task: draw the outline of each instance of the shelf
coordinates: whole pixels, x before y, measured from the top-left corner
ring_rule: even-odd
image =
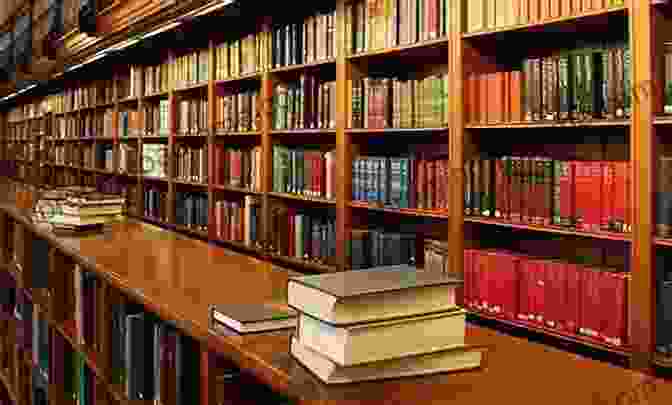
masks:
[[[261,131],[229,131],[221,129],[216,129],[215,132],[215,136],[219,137],[228,136],[257,136],[261,135]]]
[[[191,133],[187,134],[183,133],[175,133],[174,135],[176,139],[206,139],[209,134],[207,130],[203,130],[196,133]]]
[[[353,134],[382,134],[386,133],[395,134],[420,134],[427,133],[446,132],[450,129],[447,127],[436,127],[434,128],[354,128],[346,129],[346,132]]]
[[[157,92],[151,93],[143,96],[143,99],[150,99],[157,98],[168,97],[169,95],[169,91],[159,91]]]
[[[626,119],[611,120],[601,119],[597,119],[593,120],[573,121],[545,121],[523,122],[516,122],[493,124],[466,124],[464,128],[471,129],[511,128],[547,128],[586,127],[606,126],[613,127],[625,127],[630,125],[630,120]]]
[[[373,211],[387,212],[402,215],[447,219],[449,218],[449,214],[447,212],[443,212],[436,210],[433,211],[429,210],[405,209],[399,208],[390,208],[379,206],[374,205],[367,203],[358,201],[354,201],[349,204],[352,208],[366,209]]]
[[[137,103],[139,99],[137,97],[133,96],[129,96],[129,97],[122,99],[118,100],[118,103],[121,104],[131,103],[133,102]]]
[[[221,191],[227,191],[243,193],[248,194],[259,195],[263,194],[263,193],[246,188],[240,187],[236,187],[228,185],[212,185],[213,189]]]
[[[397,55],[400,53],[411,50],[428,47],[435,47],[449,44],[449,39],[445,37],[441,37],[433,40],[418,42],[416,43],[389,48],[367,51],[349,55],[345,58],[349,60],[355,60],[362,59],[373,56],[378,56]]]
[[[654,118],[654,124],[657,125],[672,125],[672,115],[659,115]]]
[[[153,181],[168,182],[168,178],[164,177],[160,177],[148,176],[144,175],[142,176],[141,176],[144,180]]]
[[[261,72],[254,72],[256,73],[252,73],[244,75],[239,76],[234,78],[230,78],[218,80],[215,80],[214,83],[216,85],[221,85],[230,84],[239,81],[246,80],[261,79]]]
[[[177,231],[189,234],[195,235],[201,238],[206,239],[208,238],[208,232],[203,230],[197,229],[190,227],[182,225],[175,225],[174,228]]]
[[[284,66],[271,69],[269,73],[279,73],[295,71],[304,69],[312,67],[318,67],[336,63],[336,58],[331,58],[329,59],[316,61],[314,62],[296,65]]]
[[[314,129],[298,129],[276,130],[272,130],[270,133],[273,135],[293,135],[314,134],[319,134],[332,135],[336,133],[336,128],[329,128],[325,129],[319,128]]]
[[[301,195],[287,193],[271,192],[266,193],[272,197],[287,199],[302,201],[317,203],[333,205],[337,202],[336,201],[318,197],[313,197]]]
[[[192,186],[197,187],[202,187],[207,188],[209,184],[205,183],[198,182],[183,180],[177,179],[173,179],[173,181],[175,184],[179,184]]]
[[[111,102],[96,104],[94,108],[98,109],[99,108],[110,108],[114,107],[115,103],[116,102],[111,101]]]
[[[615,8],[596,10],[570,16],[565,16],[546,20],[529,24],[524,24],[497,28],[489,30],[475,32],[463,33],[461,38],[473,38],[485,36],[503,32],[522,31],[533,28],[546,26],[546,25],[569,22],[590,17],[599,16],[604,16],[612,14],[622,13],[626,11],[628,7],[613,7]]]
[[[656,237],[658,238],[654,238],[654,243],[657,245],[661,246],[665,246],[672,247],[672,239],[662,238]]]
[[[128,177],[135,178],[140,177],[138,176],[140,175],[131,173],[125,172],[117,172],[116,175]]]
[[[113,137],[98,136],[100,137],[95,137],[94,136],[95,140],[102,141],[113,141],[116,139]]]
[[[468,309],[468,314],[478,317],[502,323],[511,326],[525,329],[570,342],[575,343],[596,349],[627,357],[630,357],[630,351],[626,348],[612,346],[595,341],[586,337],[578,336],[567,334],[551,329],[526,323],[521,321],[506,319],[488,314]]]
[[[207,82],[202,82],[179,87],[177,87],[172,91],[176,92],[174,93],[187,92],[192,90],[205,89],[208,87],[208,82],[206,81]]]
[[[501,220],[484,217],[480,217],[464,216],[464,222],[476,223],[506,227],[510,228],[557,234],[599,239],[619,241],[630,241],[631,239],[630,235],[628,234],[612,232],[587,232],[552,226],[544,226],[523,224],[513,223]]]

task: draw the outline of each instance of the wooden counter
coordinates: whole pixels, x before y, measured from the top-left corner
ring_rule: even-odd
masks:
[[[627,402],[622,395],[651,378],[642,374],[472,325],[467,326],[467,343],[488,345],[489,349],[483,369],[469,372],[328,387],[320,383],[288,355],[289,332],[278,332],[250,335],[243,337],[216,333],[209,328],[208,307],[214,303],[258,302],[284,300],[289,273],[270,264],[236,254],[150,225],[128,220],[112,225],[105,233],[78,237],[54,236],[31,224],[28,218],[9,201],[0,203],[0,210],[27,225],[28,229],[46,238],[56,247],[74,257],[76,261],[97,272],[114,285],[142,302],[150,309],[206,344],[204,346],[227,357],[256,376],[259,380],[306,402],[320,402],[327,399],[350,404],[412,404],[416,403],[476,405],[497,403],[512,404],[622,404],[626,405],[653,404],[668,404],[672,395],[672,384],[654,379],[655,390],[645,402]],[[209,357],[206,352],[202,357],[202,369],[207,370]],[[216,403],[205,399],[202,403]]]

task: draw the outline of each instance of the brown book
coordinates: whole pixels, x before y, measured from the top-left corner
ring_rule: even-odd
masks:
[[[503,95],[502,96],[503,113],[501,118],[503,122],[512,122],[511,113],[511,102],[512,104],[511,95],[511,74],[510,70],[505,72],[499,72],[500,76],[501,83]]]
[[[484,216],[489,216],[494,215],[492,204],[493,203],[492,182],[492,160],[488,158],[483,158],[481,161],[481,170],[480,175],[481,185],[480,187],[482,195],[480,207],[481,209],[480,215]]]
[[[463,280],[451,274],[421,271],[407,265],[397,265],[357,271],[314,275],[291,278],[288,283],[288,304],[299,311],[331,324],[342,325],[378,320],[391,319],[455,309],[455,290],[463,285]]]
[[[517,156],[509,157],[511,169],[509,173],[510,177],[510,193],[509,204],[510,210],[509,217],[512,222],[520,223],[522,219],[521,199],[522,181],[521,170],[522,172],[522,158]]]
[[[533,205],[532,196],[532,179],[531,161],[530,157],[525,156],[521,157],[520,180],[521,181],[520,190],[521,223],[532,223],[532,209]]]
[[[523,97],[521,85],[522,85],[523,76],[521,71],[511,71],[509,75],[510,82],[509,87],[510,94],[509,98],[510,102],[510,122],[523,122],[523,117],[522,113],[523,111]]]
[[[541,224],[548,227],[552,221],[552,214],[554,191],[553,173],[554,165],[553,160],[549,158],[543,158],[543,191],[544,201]]]
[[[470,96],[469,100],[470,104],[469,106],[471,113],[471,124],[478,124],[481,120],[481,116],[480,93],[479,86],[481,75],[474,73],[470,75]]]
[[[496,84],[496,74],[493,72],[485,74],[486,78],[485,80],[486,84],[487,104],[487,123],[492,124],[498,122],[498,118],[497,111],[499,110],[498,99]]]
[[[551,2],[550,9],[551,7],[550,17],[553,18],[559,18],[561,15],[561,3],[564,2],[571,1],[569,0],[550,0]]]
[[[296,326],[297,312],[285,305],[277,304],[228,304],[224,305],[212,305],[211,312],[212,321],[228,327],[239,333],[243,333],[260,332],[281,329],[292,328]]]
[[[487,124],[489,119],[488,102],[489,98],[488,91],[488,85],[487,74],[480,74],[478,86],[479,90],[479,96],[478,96],[480,108],[479,109],[479,122],[482,124]]]
[[[547,57],[542,60],[542,66],[543,72],[542,74],[543,84],[542,103],[543,107],[542,118],[548,120],[558,120],[559,104],[559,96],[558,63],[558,58],[554,57]]]
[[[544,0],[527,0],[528,4],[529,19],[529,23],[534,23],[539,22],[540,18],[540,6],[541,6],[540,2]]]
[[[472,202],[473,198],[472,179],[472,160],[465,161],[463,170],[464,172],[464,191],[465,195],[464,202],[464,214],[468,216],[472,214]]]
[[[496,203],[495,206],[494,214],[496,218],[504,219],[508,219],[509,215],[509,207],[510,197],[509,182],[510,178],[508,175],[508,165],[510,161],[507,157],[505,157],[494,160],[495,168],[495,186],[494,190]]]
[[[519,2],[519,9],[518,24],[526,24],[530,21],[529,12],[529,1],[527,0],[518,0]]]
[[[549,19],[550,17],[550,0],[538,0],[539,2],[539,20],[543,21]]]
[[[481,215],[482,190],[481,169],[481,159],[474,159],[472,169],[472,190],[473,194],[472,215],[477,216]]]

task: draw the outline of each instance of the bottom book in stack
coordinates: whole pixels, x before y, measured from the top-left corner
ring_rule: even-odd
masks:
[[[332,325],[305,313],[300,315],[296,334],[291,341],[291,353],[295,358],[324,382],[330,384],[343,383],[420,375],[477,368],[482,364],[483,348],[465,345],[465,311],[457,308],[453,310],[381,321],[363,322],[347,325]]]

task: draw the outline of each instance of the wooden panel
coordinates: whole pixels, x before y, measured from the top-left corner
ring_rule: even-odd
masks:
[[[139,21],[143,18],[147,17],[167,7],[175,4],[175,0],[131,0],[124,2],[119,2],[111,7],[97,18],[97,32],[104,34],[108,34],[120,31]]]
[[[463,273],[464,224],[464,181],[463,177],[464,147],[467,137],[464,127],[464,67],[463,55],[464,45],[461,39],[462,25],[463,21],[458,17],[462,15],[463,1],[451,0],[454,12],[451,14],[450,47],[448,64],[449,68],[449,103],[451,110],[449,133],[450,184],[449,197],[448,245],[450,249],[450,272]]]
[[[350,260],[349,247],[351,239],[351,213],[350,203],[352,192],[351,180],[352,172],[351,136],[345,131],[347,123],[346,115],[352,102],[348,97],[348,85],[351,85],[351,69],[350,62],[346,60],[345,21],[345,0],[338,0],[336,10],[337,59],[336,63],[336,111],[338,111],[336,125],[336,162],[343,162],[336,165],[337,188],[336,193],[336,244],[337,270],[342,271],[350,266]]]
[[[655,287],[652,256],[653,252],[652,237],[654,231],[652,206],[653,185],[652,181],[653,165],[652,143],[653,139],[652,113],[653,103],[652,92],[652,74],[653,70],[652,45],[653,11],[648,2],[629,0],[630,19],[633,84],[631,138],[630,158],[632,163],[633,189],[634,200],[631,271],[632,275],[629,301],[631,342],[633,354],[631,362],[632,368],[645,369],[650,368],[651,356],[654,351]]]

